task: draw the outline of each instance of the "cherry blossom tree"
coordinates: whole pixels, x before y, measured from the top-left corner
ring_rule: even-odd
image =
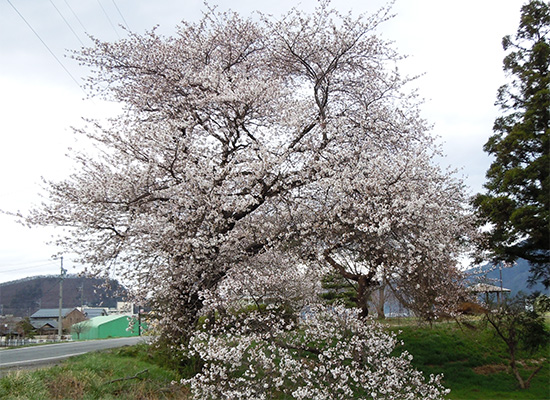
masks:
[[[422,307],[412,307],[420,301],[404,301],[405,296],[398,297],[421,316],[433,317],[438,313],[450,313],[461,295],[461,279],[457,266],[459,257],[466,252],[469,239],[473,234],[471,215],[465,205],[467,201],[462,183],[447,172],[434,165],[428,137],[423,137],[421,131],[407,141],[396,132],[392,132],[393,139],[386,141],[358,142],[354,144],[355,150],[345,163],[334,163],[333,176],[329,179],[316,182],[319,188],[315,196],[309,196],[302,206],[315,209],[316,213],[309,213],[312,233],[316,237],[318,257],[332,267],[347,279],[356,283],[358,304],[364,316],[368,315],[368,304],[371,294],[384,280],[390,283],[396,293],[407,293],[408,300],[423,297]]]
[[[462,303],[470,299],[471,294],[466,291],[465,276],[455,265],[448,265],[435,268],[417,265],[411,273],[398,275],[394,280],[388,282],[388,286],[395,297],[403,306],[425,321],[431,323],[435,320],[442,317],[457,317]]]
[[[244,307],[252,305],[259,309],[269,304],[278,306],[295,313],[312,304],[319,302],[319,297],[322,273],[325,271],[316,263],[305,264],[301,259],[287,252],[283,253],[271,250],[262,253],[250,260],[248,264],[240,268],[235,268],[228,271],[225,277],[214,290],[205,290],[201,294],[206,311],[219,311],[223,309]]]
[[[94,70],[87,83],[89,92],[123,104],[121,115],[108,121],[88,120],[88,125],[77,131],[95,144],[97,150],[73,154],[80,168],[62,182],[47,182],[47,200],[27,217],[28,223],[66,227],[58,243],[81,258],[93,273],[107,273],[114,268],[122,279],[133,283],[137,295],[147,299],[155,309],[166,336],[185,340],[196,324],[205,300],[213,301],[227,284],[234,289],[231,296],[245,293],[244,277],[252,276],[257,288],[263,280],[265,296],[273,296],[276,288],[264,284],[273,273],[327,265],[359,283],[359,303],[364,315],[367,293],[381,274],[405,276],[421,268],[434,269],[450,266],[461,251],[461,239],[467,236],[467,214],[460,182],[434,165],[433,158],[437,151],[425,122],[420,118],[416,96],[403,88],[409,80],[395,68],[400,56],[376,34],[376,28],[390,16],[388,7],[370,16],[341,15],[324,2],[310,15],[295,9],[278,19],[265,16],[245,19],[235,13],[207,10],[200,22],[182,22],[175,37],[163,37],[153,30],[143,35],[129,33],[127,38],[111,43],[95,40],[95,46],[74,53],[75,59]],[[356,272],[350,272],[341,262],[347,257]],[[298,292],[287,285],[287,295]]]

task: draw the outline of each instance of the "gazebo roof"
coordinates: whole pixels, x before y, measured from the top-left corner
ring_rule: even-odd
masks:
[[[485,283],[478,283],[468,288],[468,290],[477,293],[494,293],[511,292],[511,290],[506,288],[502,288],[499,286],[497,286]]]

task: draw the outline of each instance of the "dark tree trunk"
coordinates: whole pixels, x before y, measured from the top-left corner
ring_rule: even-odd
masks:
[[[360,275],[357,280],[358,284],[357,291],[357,305],[361,310],[360,317],[364,318],[368,317],[369,313],[368,307],[368,303],[370,296],[370,291],[371,283],[370,279],[366,276]]]
[[[375,270],[374,268],[366,274],[350,273],[331,256],[331,249],[326,249],[324,252],[324,258],[342,277],[357,282],[357,306],[361,311],[360,316],[364,318],[368,317],[369,313],[368,307],[368,303],[372,289],[375,285],[373,281]]]

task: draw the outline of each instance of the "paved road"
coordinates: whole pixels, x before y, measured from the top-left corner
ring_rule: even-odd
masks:
[[[126,345],[133,345],[145,339],[141,337],[129,337],[123,338],[70,342],[61,343],[2,350],[0,352],[0,371],[4,371],[23,367],[48,365],[69,357],[94,351],[125,346]]]

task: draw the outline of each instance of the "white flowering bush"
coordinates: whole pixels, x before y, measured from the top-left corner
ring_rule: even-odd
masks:
[[[337,306],[329,308],[317,306],[309,310],[296,319],[282,318],[278,312],[266,311],[227,315],[213,322],[210,329],[196,331],[191,338],[187,351],[188,355],[198,357],[204,362],[202,370],[193,377],[181,382],[190,386],[194,399],[399,399],[442,399],[449,391],[440,384],[441,376],[431,376],[427,381],[420,371],[415,370],[411,364],[412,356],[405,351],[398,356],[392,355],[398,343],[395,334],[389,333],[373,321],[360,318],[357,310],[352,310]]]

